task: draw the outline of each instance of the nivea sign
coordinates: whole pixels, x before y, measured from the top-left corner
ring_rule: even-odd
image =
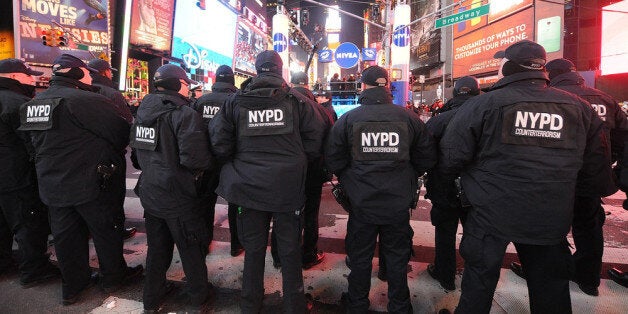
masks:
[[[399,47],[405,47],[409,44],[410,38],[409,29],[410,28],[405,25],[399,25],[394,29],[393,36],[393,44]]]
[[[273,48],[276,52],[280,53],[286,50],[288,44],[286,36],[282,33],[275,33],[273,37]]]
[[[319,62],[324,63],[328,63],[333,61],[333,53],[331,50],[327,49],[324,49],[318,52],[320,53],[318,54],[319,58]]]
[[[360,51],[358,47],[354,44],[350,42],[346,42],[339,45],[336,50],[334,55],[337,63],[339,67],[344,68],[351,68],[357,65],[360,55]]]
[[[362,60],[365,61],[375,61],[377,56],[377,52],[376,48],[363,48],[362,51]]]

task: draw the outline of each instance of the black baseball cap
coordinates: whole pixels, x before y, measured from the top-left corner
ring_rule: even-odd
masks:
[[[522,40],[511,45],[503,51],[499,51],[495,53],[494,58],[505,58],[522,67],[528,70],[543,70],[546,62],[546,51],[541,45],[529,40]]]
[[[107,70],[117,71],[118,70],[114,68],[106,61],[98,58],[90,61],[89,60],[88,66],[97,70],[100,72]]]
[[[53,61],[52,71],[55,72],[62,69],[71,68],[85,68],[92,72],[97,72],[99,71],[91,67],[86,64],[80,59],[76,57],[69,54],[62,54]]]
[[[231,67],[227,65],[221,65],[216,69],[215,76],[215,81],[218,82],[224,82],[232,84],[234,84],[234,73]]]
[[[361,79],[362,83],[372,86],[386,86],[389,81],[388,76],[388,72],[383,68],[379,66],[371,66],[364,70],[362,74],[362,78]]]
[[[21,73],[29,75],[39,76],[43,74],[43,72],[32,70],[23,60],[12,58],[0,60],[0,73]]]
[[[169,78],[181,79],[182,80],[189,84],[198,84],[197,82],[192,80],[188,78],[186,73],[184,69],[174,64],[165,64],[158,68],[154,76],[154,81],[158,81]]]
[[[293,74],[292,73],[291,82],[293,84],[304,85],[308,84],[308,78],[306,73],[302,71],[300,71]]]
[[[282,75],[283,62],[280,56],[276,51],[272,50],[267,50],[262,52],[258,55],[256,59],[255,66],[257,73],[272,72],[277,74]]]
[[[550,79],[562,74],[576,71],[576,66],[568,59],[561,58],[559,59],[555,59],[547,63],[545,67],[547,72]]]
[[[331,93],[330,91],[324,90],[314,90],[313,93],[315,97],[325,97],[329,99],[331,99],[332,98]]]

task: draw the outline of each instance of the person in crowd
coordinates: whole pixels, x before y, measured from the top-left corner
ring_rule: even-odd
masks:
[[[216,192],[228,201],[238,204],[238,234],[245,251],[242,285],[241,312],[246,313],[260,313],[264,293],[264,263],[270,222],[274,219],[274,228],[277,238],[277,246],[281,260],[284,311],[288,313],[302,313],[306,311],[306,300],[303,289],[302,262],[300,243],[300,226],[301,214],[305,201],[305,180],[308,160],[319,159],[325,126],[322,119],[304,96],[291,90],[281,76],[283,63],[277,52],[268,49],[257,56],[255,64],[257,74],[246,87],[229,99],[210,123],[211,148],[216,157],[224,163],[221,171],[220,182]]]
[[[599,295],[599,290],[604,243],[603,234],[603,227],[606,215],[601,203],[601,197],[613,194],[617,188],[611,188],[601,195],[593,191],[583,189],[578,191],[575,196],[572,232],[576,251],[573,255],[575,264],[575,275],[573,279],[584,293],[594,296]],[[615,143],[623,143],[622,130],[628,130],[628,119],[617,103],[613,98],[599,90],[585,86],[584,80],[576,70],[575,65],[567,59],[556,59],[547,63],[546,68],[550,81],[550,86],[572,93],[588,101],[604,123],[606,139],[610,139],[612,156],[620,156],[624,145],[611,145]],[[512,262],[511,269],[519,275],[525,277],[525,272],[519,262]],[[615,186],[611,181],[609,187]]]
[[[341,90],[342,88],[342,83],[340,77],[338,73],[334,73],[331,79],[330,80],[330,88],[332,92],[337,92]]]
[[[545,71],[546,53],[543,47],[529,40],[521,40],[495,56],[502,58],[499,74],[501,79],[494,84],[492,91],[475,97],[461,106],[450,122],[440,142],[439,171],[451,174],[461,173],[461,185],[471,206],[467,212],[460,252],[465,261],[461,296],[455,313],[489,313],[506,248],[510,242],[514,243],[526,273],[531,312],[572,313],[569,284],[571,258],[566,236],[570,229],[573,210],[573,199],[576,191],[586,188],[596,191],[606,189],[607,175],[604,169],[608,164],[602,122],[586,102],[572,94],[551,88]]]
[[[234,86],[235,82],[233,70],[228,65],[222,65],[217,68],[215,75],[215,82],[212,86],[212,92],[202,96],[193,104],[193,108],[202,116],[204,125],[206,128],[211,120],[222,107],[228,98],[239,90]],[[207,188],[204,192],[204,197],[203,206],[206,206],[205,213],[210,236],[210,242],[213,237],[213,228],[215,212],[215,206],[217,199],[216,189],[219,181],[220,170],[219,168],[212,172],[212,176],[204,176],[205,184]],[[230,254],[235,257],[241,254],[244,250],[238,238],[237,229],[237,205],[229,202],[228,207],[228,218],[231,246]]]
[[[20,124],[19,107],[35,96],[35,81],[33,76],[40,76],[43,72],[33,70],[24,62],[18,59],[9,58],[0,61],[0,162],[3,166],[0,171],[0,226],[0,274],[7,273],[13,268],[14,263],[12,255],[13,239],[17,242],[21,258],[19,263],[20,283],[23,287],[31,287],[48,280],[60,277],[60,270],[51,264],[46,253],[48,236],[50,232],[47,209],[39,199],[34,160],[30,155],[33,151],[28,134],[19,130]]]
[[[317,246],[319,229],[319,211],[321,199],[322,185],[325,181],[329,181],[328,174],[324,167],[324,161],[322,152],[320,158],[308,162],[305,185],[305,205],[303,209],[302,258],[302,265],[303,269],[309,269],[321,263],[325,257],[325,253],[319,250]],[[323,142],[325,142],[328,134],[334,122],[333,118],[327,110],[317,104],[314,95],[308,88],[308,78],[306,72],[295,72],[291,77],[291,83],[293,90],[297,91],[310,100],[309,104],[314,108],[323,119],[325,123]],[[271,235],[271,252],[273,259],[273,266],[278,269],[281,265],[276,243],[276,233],[273,231]]]
[[[334,122],[337,121],[338,117],[336,112],[332,105],[332,99],[331,92],[324,90],[317,90],[313,93],[316,99],[316,102],[331,114],[332,118]]]
[[[88,66],[98,71],[96,72],[90,72],[92,79],[92,85],[98,88],[98,93],[109,98],[114,105],[114,110],[130,124],[134,121],[129,106],[121,92],[114,88],[112,77],[112,71],[117,71],[106,61],[98,58],[89,61]],[[120,168],[111,179],[112,185],[112,190],[116,192],[117,207],[121,212],[124,218],[124,204],[126,193],[126,162],[120,164]],[[123,235],[123,239],[130,239],[136,234],[137,230],[135,227],[131,227],[122,229]],[[126,149],[122,149],[120,158],[126,161]]]
[[[48,206],[50,223],[57,257],[62,276],[62,305],[69,305],[77,302],[82,292],[95,283],[89,263],[88,234],[92,235],[100,267],[100,287],[107,293],[112,293],[134,278],[142,276],[143,266],[128,267],[123,256],[123,237],[122,231],[124,218],[116,203],[116,195],[112,188],[111,179],[125,161],[121,159],[120,152],[127,146],[129,137],[129,124],[113,109],[113,105],[109,99],[95,92],[90,73],[97,71],[89,67],[81,60],[69,54],[62,54],[54,60],[50,87],[20,108],[21,130],[29,131],[34,149],[36,170],[41,200]]]
[[[144,311],[158,311],[165,297],[172,289],[172,284],[167,282],[166,273],[172,261],[174,246],[176,244],[187,280],[181,297],[186,305],[193,310],[202,309],[209,298],[212,287],[208,281],[207,268],[205,263],[210,237],[204,217],[199,188],[201,178],[211,165],[211,158],[206,131],[201,118],[189,105],[188,93],[190,84],[196,83],[189,79],[182,68],[173,64],[167,64],[158,68],[154,76],[154,83],[156,91],[144,97],[132,129],[131,138],[131,145],[136,151],[137,158],[142,171],[138,183],[140,201],[145,210],[144,214],[148,249],[146,260],[147,267],[143,295]]]
[[[431,199],[432,207],[430,213],[432,223],[435,227],[435,254],[434,263],[428,265],[427,270],[430,276],[438,281],[445,290],[455,290],[456,258],[456,235],[459,221],[464,222],[464,213],[456,182],[459,174],[451,175],[439,172],[436,167],[427,173],[427,180],[426,185],[427,193],[426,198]],[[461,106],[469,100],[480,93],[479,81],[473,76],[466,76],[457,80],[454,85],[453,96],[443,107],[444,111],[429,120],[425,125],[437,142],[443,137],[446,127]]]
[[[388,281],[388,311],[392,313],[412,313],[406,270],[410,258],[413,232],[409,223],[411,206],[416,196],[418,177],[435,164],[437,155],[435,146],[424,124],[414,115],[403,108],[392,104],[392,97],[388,87],[389,79],[387,71],[379,66],[372,66],[365,70],[362,77],[363,89],[359,101],[361,106],[342,115],[332,129],[325,154],[327,166],[338,178],[345,191],[351,207],[349,215],[345,245],[350,262],[351,270],[348,279],[349,287],[346,296],[348,313],[366,313],[369,307],[369,293],[371,280],[372,260],[378,235],[380,239],[380,252],[386,260],[386,277]]]
[[[200,83],[199,84],[195,86],[190,88],[189,95],[190,103],[193,104],[203,95],[203,85],[204,84]]]

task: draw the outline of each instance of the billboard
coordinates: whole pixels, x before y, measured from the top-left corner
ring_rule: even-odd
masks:
[[[621,12],[628,12],[628,0],[625,0],[620,2],[610,5],[604,7],[602,13],[602,32],[601,55],[601,62],[600,67],[602,75],[616,74],[621,73],[628,73],[628,44],[625,42],[628,37],[628,30],[625,26],[625,22],[627,14]]]
[[[534,40],[534,8],[529,8],[507,18],[488,25],[479,30],[454,39],[453,64],[453,78],[469,75],[476,75],[498,70],[500,65],[500,60],[492,58],[497,51],[503,50],[515,42],[526,39],[529,40]]]
[[[75,0],[53,1],[18,0],[14,8],[15,42],[16,57],[33,64],[44,65],[51,65],[56,57],[63,53],[69,53],[83,60],[89,60],[94,58],[90,51],[97,55],[104,51],[108,54],[108,47],[110,43],[109,22],[109,9],[108,0]],[[41,37],[42,31],[59,25],[71,34],[69,46],[63,47],[51,47],[43,45]],[[78,42],[86,45],[85,50],[76,50]]]
[[[434,27],[435,15],[427,16],[438,10],[440,5],[440,0],[428,0],[425,2],[419,2],[411,4],[412,10],[412,21],[421,18],[423,19],[411,26],[410,55],[410,69],[415,69],[436,64],[440,62],[441,30]]]
[[[462,22],[453,25],[454,39],[470,33],[496,21],[529,7],[533,5],[533,0],[492,0],[490,3],[490,9],[489,14]],[[489,4],[489,0],[464,0],[454,13],[457,13],[480,7],[481,5]]]
[[[233,59],[235,43],[237,16],[234,10],[219,1],[206,1],[204,7],[197,6],[196,1],[177,1],[176,5],[172,47],[171,55],[182,60],[185,66],[196,73],[203,72],[207,73],[209,77],[213,79],[215,70],[221,65],[233,66]]]
[[[130,32],[130,44],[141,46],[145,46],[154,50],[165,52],[170,51],[170,47],[172,34],[172,23],[174,8],[174,0],[152,1],[154,0],[133,0],[132,8]]]
[[[255,60],[257,55],[268,48],[269,41],[266,34],[243,18],[239,18],[237,28],[234,59],[234,70],[248,74],[253,75],[256,73],[255,66]]]

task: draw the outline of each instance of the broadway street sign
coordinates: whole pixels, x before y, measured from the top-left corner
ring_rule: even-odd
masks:
[[[435,28],[439,28],[447,26],[468,20],[481,16],[489,14],[490,4],[487,4],[482,6],[468,10],[464,11],[445,17],[435,20]]]

